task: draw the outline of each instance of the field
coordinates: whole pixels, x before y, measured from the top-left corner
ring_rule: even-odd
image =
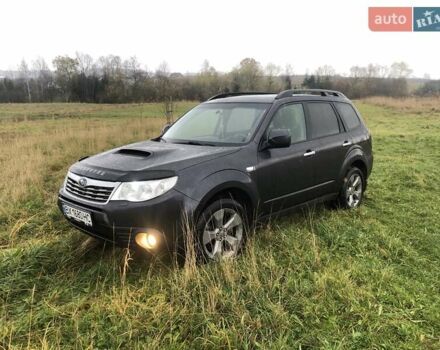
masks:
[[[126,250],[100,245],[70,227],[56,208],[57,191],[70,164],[82,156],[156,135],[164,123],[161,104],[127,105],[47,104],[35,105],[0,105],[0,349],[70,348],[187,349],[315,349],[440,349],[440,339],[440,103],[439,99],[392,100],[377,98],[356,102],[373,135],[375,162],[364,205],[356,211],[333,210],[322,205],[278,219],[257,230],[243,256],[235,261],[197,266],[191,263],[179,267],[168,261],[132,254]],[[194,103],[177,103],[176,115],[190,108]]]

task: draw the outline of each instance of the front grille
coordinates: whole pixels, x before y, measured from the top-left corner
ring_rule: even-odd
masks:
[[[107,182],[84,178],[87,182],[87,185],[81,186],[79,182],[80,177],[75,174],[69,173],[69,174],[66,180],[65,187],[65,191],[77,197],[82,199],[99,203],[105,203],[107,202],[115,187],[111,182]],[[105,186],[101,185],[105,183]]]

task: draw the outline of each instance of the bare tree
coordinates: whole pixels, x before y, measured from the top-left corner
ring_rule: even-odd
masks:
[[[279,84],[277,84],[278,80],[277,80],[279,75],[281,71],[281,68],[273,63],[268,63],[265,68],[266,88],[266,90],[271,92],[274,91],[278,91],[279,89]]]
[[[27,64],[25,60],[23,58],[22,60],[19,67],[19,78],[23,80],[27,94],[28,100],[28,102],[32,102],[32,99],[30,85],[29,80],[30,82],[30,72]]]
[[[407,78],[411,75],[413,71],[412,70],[407,63],[402,61],[403,62],[396,62],[391,65],[390,74],[388,75],[392,78]]]
[[[38,57],[37,59],[33,61],[32,65],[32,69],[36,75],[37,80],[38,92],[39,98],[38,96],[38,101],[42,102],[46,100],[49,96],[48,97],[48,92],[52,83],[52,73],[49,68],[46,62],[42,57]]]
[[[156,82],[158,99],[163,101],[165,100],[169,100],[172,94],[172,92],[170,80],[170,71],[169,66],[167,62],[163,61],[158,67],[156,70],[155,75],[155,80]]]
[[[318,67],[315,73],[317,76],[326,77],[334,76],[336,73],[335,74],[335,70],[332,66],[328,65],[324,65],[319,67]]]
[[[207,99],[207,98],[220,92],[221,88],[219,75],[215,68],[211,66],[208,60],[205,60],[202,65],[201,71],[195,78],[196,90],[197,88],[196,96],[198,99],[203,100]]]
[[[367,70],[365,67],[358,66],[354,66],[350,68],[350,76],[353,78],[363,78],[367,76],[368,75]]]
[[[95,69],[94,61],[92,57],[88,54],[85,54],[80,52],[76,52],[76,61],[78,62],[78,66],[79,72],[85,75],[86,76],[90,76],[94,73]]]

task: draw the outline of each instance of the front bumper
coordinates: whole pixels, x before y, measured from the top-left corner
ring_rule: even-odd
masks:
[[[87,234],[96,238],[107,241],[119,246],[132,248],[136,246],[134,238],[137,233],[152,229],[158,230],[161,234],[157,250],[166,249],[174,249],[182,240],[185,220],[181,218],[191,218],[197,206],[198,202],[173,189],[161,196],[145,202],[110,201],[106,204],[90,203],[73,196],[61,189],[58,198],[58,205],[61,211],[63,203],[76,208],[91,213],[92,226],[88,226],[74,219],[66,218],[73,226]]]

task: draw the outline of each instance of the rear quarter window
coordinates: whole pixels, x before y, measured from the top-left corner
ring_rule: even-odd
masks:
[[[314,102],[307,104],[308,114],[308,118],[310,134],[311,139],[337,134],[340,132],[338,119],[335,112],[330,103],[324,102]]]
[[[336,101],[335,105],[338,112],[342,118],[348,130],[352,130],[356,128],[360,125],[360,121],[354,109],[350,104],[337,102]]]

